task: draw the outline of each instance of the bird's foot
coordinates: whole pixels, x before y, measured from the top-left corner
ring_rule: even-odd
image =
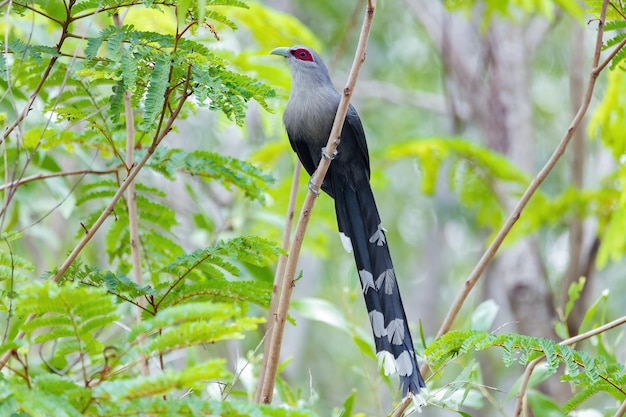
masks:
[[[320,194],[320,192],[318,186],[313,180],[311,177],[308,183],[309,190],[317,196],[321,195]]]
[[[322,158],[333,161],[339,152],[335,149],[332,155],[329,155],[326,151],[326,147],[323,147],[321,151]]]

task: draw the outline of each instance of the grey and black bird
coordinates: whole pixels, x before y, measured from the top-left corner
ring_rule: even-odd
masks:
[[[271,54],[285,57],[291,70],[292,84],[289,100],[283,118],[290,143],[308,174],[313,175],[323,155],[334,159],[321,186],[322,190],[334,199],[339,232],[343,243],[347,250],[353,252],[373,332],[378,360],[386,374],[398,372],[403,396],[409,393],[416,395],[425,384],[419,370],[413,344],[401,298],[387,241],[370,184],[370,170],[369,157],[365,134],[357,111],[350,104],[340,136],[340,142],[336,155],[326,155],[323,148],[327,143],[341,96],[333,87],[327,68],[318,54],[310,48],[303,46],[274,48]]]

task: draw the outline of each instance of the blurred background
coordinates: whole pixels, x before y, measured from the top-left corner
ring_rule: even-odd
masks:
[[[368,138],[374,191],[387,234],[405,306],[419,353],[433,339],[456,294],[533,177],[547,161],[579,108],[587,85],[597,25],[577,1],[511,1],[499,3],[475,1],[379,0],[364,63],[352,101],[360,114]],[[603,72],[593,93],[590,110],[558,165],[540,188],[464,306],[453,328],[523,334],[561,340],[623,315],[626,292],[623,227],[613,215],[620,204],[623,124],[612,112],[625,88],[622,71]],[[255,234],[280,243],[296,156],[290,149],[281,118],[289,94],[290,74],[284,59],[267,55],[275,47],[302,44],[315,48],[325,60],[337,89],[343,88],[353,58],[366,1],[269,0],[249,3],[250,9],[228,9],[240,30],[221,27],[200,30],[196,35],[234,67],[270,85],[278,94],[269,103],[272,114],[251,101],[245,127],[236,127],[223,116],[201,108],[180,123],[165,143],[189,150],[210,150],[250,161],[274,178],[262,203],[245,199],[242,193],[197,180],[160,183],[180,223],[176,231],[187,251],[241,234]],[[291,313],[297,325],[288,324],[283,352],[285,386],[277,400],[296,403],[327,416],[357,389],[355,411],[382,416],[399,397],[397,377],[381,377],[373,353],[369,324],[352,256],[344,251],[338,236],[332,200],[323,194],[317,201],[305,241]],[[517,363],[505,368],[497,348],[456,361],[429,383],[434,402],[427,415],[457,415],[435,404],[446,395],[465,395],[454,400],[471,415],[509,415],[513,402],[509,396],[524,369]],[[66,214],[46,219],[56,232],[26,235],[40,272],[73,246],[73,233],[67,233]],[[619,330],[579,346],[624,361]],[[154,11],[134,12],[125,21],[152,30],[167,31],[173,17]],[[553,376],[536,388],[559,405],[571,396],[570,387]],[[214,348],[236,361],[257,347],[264,333],[260,332],[240,343]],[[585,285],[567,318],[568,289],[583,277]],[[101,242],[88,250],[93,262],[106,263]],[[273,268],[247,271],[259,279],[272,281]],[[613,405],[612,398],[599,396],[590,404],[599,410]],[[468,389],[448,391],[448,382],[466,380]],[[299,205],[307,189],[307,174],[300,179]],[[255,377],[243,373],[242,381],[252,387]],[[26,223],[30,212],[21,212]]]

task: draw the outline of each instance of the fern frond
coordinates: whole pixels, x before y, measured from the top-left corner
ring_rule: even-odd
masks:
[[[267,283],[256,281],[229,281],[223,278],[211,277],[213,278],[194,283],[187,283],[184,285],[179,285],[164,298],[161,304],[162,307],[189,302],[199,302],[197,301],[211,302],[250,303],[258,305],[264,308],[268,308],[270,303],[272,287]]]
[[[253,165],[245,161],[211,152],[202,151],[186,152],[180,149],[164,149],[158,148],[149,163],[150,167],[170,179],[174,179],[174,173],[184,173],[210,180],[215,180],[227,188],[234,186],[242,190],[247,197],[258,200],[262,198],[268,184],[273,182],[273,178],[260,170]]]
[[[152,335],[158,332],[155,336],[151,338],[147,346],[139,346],[135,348],[143,354],[160,355],[181,348],[208,343],[214,343],[221,340],[238,339],[243,337],[242,332],[254,330],[263,319],[244,317],[235,317],[240,315],[239,310],[232,305],[221,303],[200,303],[196,302],[172,306],[161,311],[154,317],[147,319],[133,328],[128,337],[130,341],[134,341],[141,335]]]
[[[140,128],[144,130],[149,130],[156,126],[157,116],[161,111],[165,99],[164,95],[168,85],[168,79],[170,67],[170,59],[164,55],[159,55],[154,63],[150,80],[146,93],[144,104],[143,118],[141,123]]]
[[[454,331],[446,334],[432,342],[424,352],[428,359],[429,364],[435,368],[441,366],[445,359],[457,354],[469,352],[472,347],[477,350],[483,350],[491,347],[498,346],[503,348],[503,361],[507,367],[512,363],[513,351],[519,351],[520,356],[517,361],[523,366],[535,358],[545,356],[549,372],[555,373],[560,363],[565,363],[568,373],[561,378],[566,381],[571,381],[585,389],[571,400],[570,409],[575,407],[587,398],[599,391],[605,391],[622,401],[626,396],[626,389],[624,384],[626,380],[626,368],[621,363],[607,363],[604,357],[593,358],[587,353],[583,351],[577,351],[567,346],[560,345],[552,340],[516,334],[506,334],[494,335],[490,333],[479,331]]]
[[[230,373],[226,369],[224,359],[217,359],[202,363],[198,365],[189,367],[181,371],[169,371],[153,376],[146,377],[142,376],[124,380],[108,381],[103,383],[94,390],[94,397],[109,401],[116,402],[134,399],[142,397],[158,396],[176,389],[189,389],[194,387],[194,385],[208,381],[230,377]]]
[[[15,280],[17,282],[23,282],[27,280],[28,276],[25,271],[32,271],[36,268],[30,261],[14,253],[0,252],[0,282],[11,279]]]
[[[84,287],[73,284],[61,285],[48,281],[42,284],[32,284],[25,288],[21,295],[16,301],[16,313],[23,316],[34,314],[38,316],[22,327],[25,333],[34,338],[34,343],[43,343],[47,341],[68,338],[74,340],[73,345],[81,355],[88,355],[100,356],[103,346],[93,339],[93,333],[102,330],[118,319],[117,308],[112,299],[104,290],[98,288]]]
[[[204,322],[184,323],[175,327],[170,331],[165,331],[150,341],[146,347],[139,349],[143,354],[154,355],[162,355],[174,350],[180,349],[203,344],[211,344],[224,340],[243,339],[243,332],[256,330],[258,326],[265,319],[244,317],[236,320],[232,323],[220,323],[216,321]]]
[[[127,298],[133,299],[138,297],[156,294],[155,290],[148,286],[140,286],[125,274],[112,272],[108,270],[104,270],[97,267],[84,266],[85,274],[80,278],[80,282],[86,285],[100,287],[104,284],[110,293],[116,295],[122,295]]]
[[[94,403],[84,415],[91,417],[132,415],[137,414],[168,416],[186,416],[201,417],[205,416],[238,417],[250,416],[259,417],[316,417],[316,414],[311,411],[290,408],[286,405],[282,404],[278,406],[260,405],[243,401],[219,401],[202,399],[191,395],[173,401],[162,396],[144,397],[122,401],[102,401]]]

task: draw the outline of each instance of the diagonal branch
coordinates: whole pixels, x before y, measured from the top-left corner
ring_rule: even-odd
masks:
[[[294,281],[299,255],[312,210],[321,185],[331,162],[329,159],[322,158],[316,170],[311,179],[311,187],[305,199],[297,224],[293,243],[289,255],[282,280],[282,291],[279,298],[276,316],[272,325],[271,342],[268,354],[267,367],[263,370],[264,376],[261,389],[260,402],[268,404],[272,401],[273,391],[276,378],[285,323],[292,292],[295,285]],[[350,73],[340,101],[326,148],[326,152],[332,156],[340,142],[340,135],[347,112],[351,96],[356,84],[360,69],[365,59],[366,47],[376,7],[376,0],[369,0],[362,26],[358,44]]]
[[[493,241],[486,250],[465,282],[461,290],[457,295],[446,316],[437,334],[437,338],[449,331],[465,300],[496,253],[518,219],[528,202],[539,187],[548,176],[564,153],[573,136],[583,119],[589,107],[597,78],[608,62],[606,60],[600,65],[600,55],[602,47],[607,0],[603,4],[603,13],[600,18],[593,59],[586,91],[581,104],[569,127],[548,161],[533,179]],[[614,50],[610,56],[614,56],[618,52]],[[422,369],[426,371],[426,364]]]
[[[18,187],[31,182],[58,177],[64,177],[81,175],[82,176],[89,174],[100,175],[106,175],[118,172],[121,167],[119,166],[115,168],[104,170],[91,170],[93,169],[71,171],[57,172],[45,174],[43,173],[35,174],[31,176],[22,178],[5,184],[0,185],[0,191],[10,188]]]
[[[274,318],[277,310],[279,297],[282,292],[283,277],[286,265],[287,257],[281,254],[279,257],[274,279],[272,294],[267,323],[262,364],[260,370],[259,381],[263,381],[265,377],[265,371],[267,366],[270,348],[272,344],[271,340]],[[293,219],[294,218],[297,193],[302,165],[298,160],[295,165],[290,194],[281,247],[287,253],[289,248]],[[262,388],[263,384],[258,384],[255,395],[255,402],[260,402]]]

